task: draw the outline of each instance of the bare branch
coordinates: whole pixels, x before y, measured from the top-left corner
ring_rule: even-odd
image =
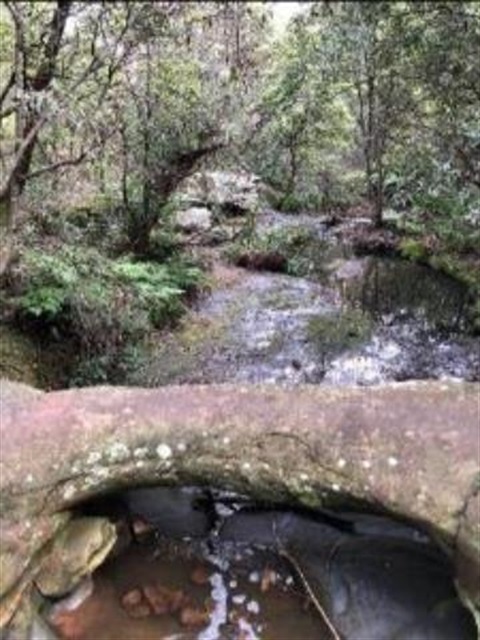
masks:
[[[87,151],[82,151],[79,156],[65,160],[56,162],[31,172],[26,176],[25,180],[30,180],[38,177],[47,173],[53,172],[60,168],[70,166],[76,166],[80,164],[84,161],[87,156]]]
[[[12,70],[8,79],[5,85],[0,94],[0,107],[2,106],[8,96],[10,90],[14,87],[15,83],[15,72],[16,71]],[[6,116],[1,116],[4,117]]]
[[[16,154],[16,157],[12,167],[3,185],[0,189],[0,201],[6,198],[10,190],[13,181],[24,159],[29,148],[48,119],[48,115],[45,113],[39,118],[29,131],[28,135],[23,140]]]

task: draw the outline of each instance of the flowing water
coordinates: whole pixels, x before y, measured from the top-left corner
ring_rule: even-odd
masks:
[[[185,330],[164,340],[155,350],[151,363],[139,372],[135,382],[146,384],[233,382],[340,384],[366,385],[406,379],[429,379],[478,380],[480,364],[478,341],[463,334],[467,293],[464,287],[451,279],[424,266],[397,259],[372,257],[358,258],[350,256],[321,218],[270,213],[261,220],[259,233],[292,229],[307,230],[319,240],[313,256],[312,273],[303,277],[222,267],[230,274],[202,300],[197,309],[187,320]]]

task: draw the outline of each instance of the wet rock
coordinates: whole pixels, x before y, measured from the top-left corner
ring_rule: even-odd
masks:
[[[178,610],[184,597],[182,592],[172,591],[160,585],[148,585],[143,588],[143,592],[146,600],[156,615],[161,615]]]
[[[446,557],[429,544],[408,539],[403,528],[388,527],[388,535],[381,535],[382,521],[368,520],[360,523],[361,535],[356,535],[353,515],[350,520],[354,530],[350,532],[291,513],[267,512],[263,513],[238,513],[229,519],[220,533],[221,539],[270,545],[278,549],[288,557],[308,588],[314,595],[341,637],[350,640],[365,638],[380,640],[387,638],[415,638],[419,640],[444,640],[447,636],[460,640],[474,640],[477,636],[475,623],[472,615],[462,604],[455,591],[452,568]],[[369,527],[374,533],[368,534]]]
[[[28,640],[59,640],[57,635],[46,621],[37,614],[36,614],[32,623],[29,631]]]
[[[124,498],[128,511],[135,517],[140,517],[147,523],[154,526],[157,531],[163,535],[175,538],[190,537],[205,537],[212,527],[215,520],[212,498],[207,493],[199,489],[157,487],[152,488],[135,489],[125,492]]]
[[[288,267],[288,261],[286,257],[277,252],[268,252],[264,253],[254,252],[249,252],[245,253],[241,253],[235,260],[236,265],[247,269],[259,271],[286,272]]]
[[[193,583],[197,585],[204,585],[209,583],[210,573],[206,566],[198,565],[200,566],[196,567],[192,573],[190,578]]]
[[[74,589],[84,577],[91,574],[105,559],[116,542],[116,531],[114,526],[107,520],[100,518],[79,518],[71,521],[60,533],[55,539],[51,553],[44,560],[41,569],[35,579],[36,585],[43,595],[56,597],[64,595]]]
[[[121,604],[126,613],[133,618],[144,618],[150,616],[152,612],[150,606],[150,602],[148,602],[142,591],[138,588],[136,588],[123,595],[121,599]],[[164,610],[158,611],[154,609],[155,613],[166,613],[167,609],[166,607]],[[158,600],[155,604],[158,610]]]
[[[94,590],[94,584],[91,576],[86,576],[68,596],[55,603],[52,608],[51,613],[53,615],[59,614],[68,611],[73,611],[80,607],[92,594]]]
[[[210,612],[206,609],[197,607],[187,606],[182,609],[180,615],[180,621],[183,626],[190,628],[195,628],[200,627],[208,623],[210,618]]]

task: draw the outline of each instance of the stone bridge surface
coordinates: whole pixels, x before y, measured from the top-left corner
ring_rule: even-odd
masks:
[[[41,562],[42,551],[71,516],[69,510],[82,501],[107,491],[140,484],[208,484],[249,494],[262,499],[320,506],[379,509],[426,526],[454,555],[461,589],[470,601],[480,605],[480,478],[479,385],[433,382],[402,383],[368,388],[333,388],[308,386],[290,389],[267,386],[179,386],[154,389],[101,387],[44,393],[19,384],[2,381],[0,494],[1,506],[0,597],[14,602],[21,585],[25,586]]]

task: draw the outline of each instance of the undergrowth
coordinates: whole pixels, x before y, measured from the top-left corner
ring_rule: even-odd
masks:
[[[185,299],[203,284],[203,277],[200,268],[177,257],[165,263],[139,262],[128,256],[117,259],[109,258],[92,248],[65,246],[50,254],[33,248],[25,250],[20,261],[12,271],[6,299],[12,317],[24,330],[53,335],[58,339],[73,342],[77,348],[77,357],[71,382],[81,384],[115,380],[139,355],[143,339],[154,329],[159,329],[176,322],[185,310]]]

